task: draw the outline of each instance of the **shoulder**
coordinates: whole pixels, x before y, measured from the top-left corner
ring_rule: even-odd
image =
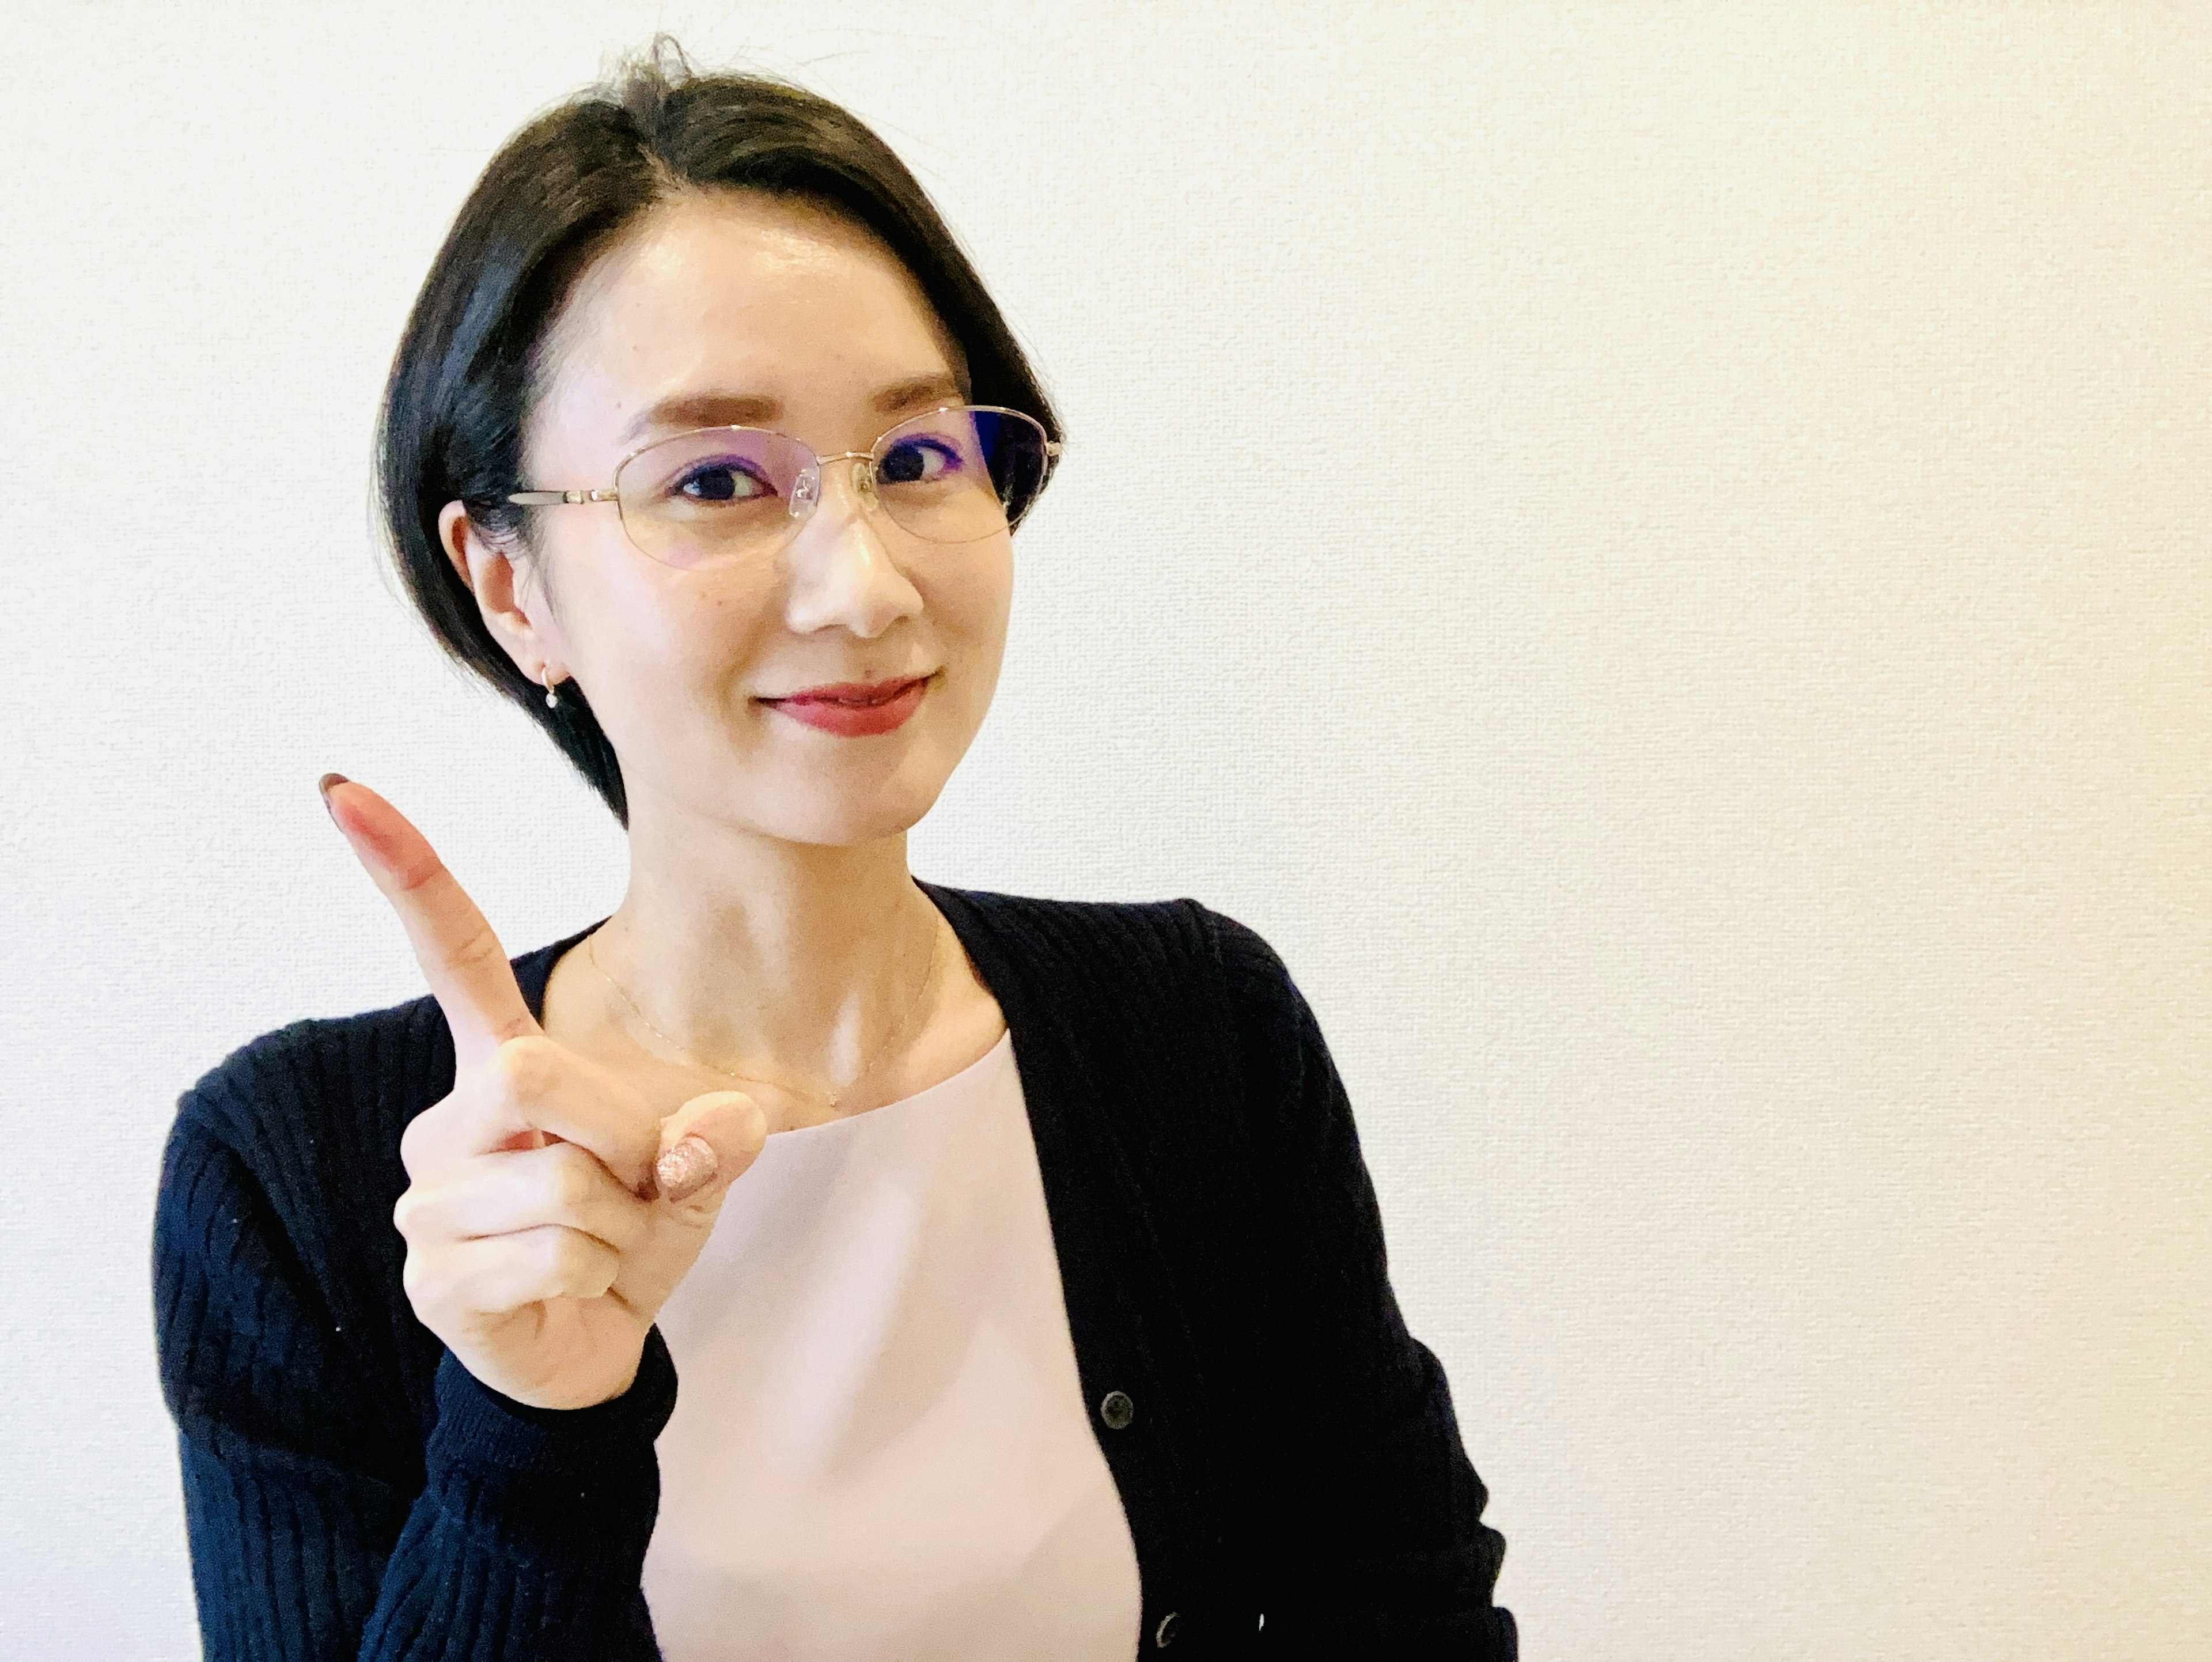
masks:
[[[1226,965],[1243,973],[1258,965],[1268,972],[1280,972],[1281,959],[1264,937],[1246,924],[1190,897],[1139,901],[1084,900],[1024,895],[924,883],[922,886],[942,904],[948,902],[994,933],[1021,939],[1048,950],[1156,962],[1170,956]]]
[[[1054,1016],[1083,1019],[1094,1040],[1140,1034],[1205,1049],[1226,1039],[1248,1075],[1256,1061],[1279,1072],[1286,1058],[1315,1040],[1311,1014],[1279,953],[1255,928],[1193,898],[1133,901],[1074,900],[925,886],[950,917],[1005,1005],[1006,991],[1018,988],[1023,1002],[1039,1001]]]
[[[1284,959],[1261,934],[1243,922],[1191,897],[1139,901],[1077,900],[923,885],[967,936],[973,931],[1017,953],[1025,968],[1073,971],[1092,980],[1103,974],[1177,992],[1194,981],[1209,983],[1235,998],[1282,1003],[1293,989]]]
[[[450,1032],[434,1001],[426,995],[404,1003],[348,1016],[304,1018],[263,1033],[236,1046],[181,1092],[173,1132],[204,1137],[230,1146],[258,1168],[300,1159],[325,1139],[376,1135],[396,1116],[399,1124],[451,1088],[452,1052]]]

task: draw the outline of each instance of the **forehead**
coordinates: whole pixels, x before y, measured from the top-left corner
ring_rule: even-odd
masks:
[[[538,416],[551,438],[608,439],[631,428],[654,406],[694,395],[763,395],[783,405],[787,429],[859,417],[884,386],[937,369],[957,368],[957,349],[904,265],[870,232],[813,205],[754,192],[690,192],[652,208],[580,276],[548,339],[548,370]]]

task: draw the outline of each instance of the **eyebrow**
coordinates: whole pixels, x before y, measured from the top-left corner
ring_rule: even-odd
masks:
[[[640,441],[646,433],[656,428],[675,431],[715,426],[772,424],[782,416],[784,406],[780,399],[763,394],[708,391],[672,395],[648,408],[623,432],[617,442],[626,446]],[[933,372],[889,384],[874,393],[869,405],[876,413],[889,415],[948,399],[963,399],[966,394],[955,379],[945,372]]]

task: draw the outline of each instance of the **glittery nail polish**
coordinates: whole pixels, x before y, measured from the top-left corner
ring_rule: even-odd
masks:
[[[672,1202],[682,1202],[711,1181],[717,1172],[718,1161],[712,1146],[696,1135],[687,1135],[659,1156],[654,1168],[661,1197]]]

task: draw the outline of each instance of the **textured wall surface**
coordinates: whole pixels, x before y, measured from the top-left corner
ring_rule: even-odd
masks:
[[[911,848],[932,880],[1077,898],[1199,897],[1270,937],[1319,1011],[1358,1110],[1409,1322],[1447,1364],[1531,1659],[2172,1659],[2204,1654],[2212,1487],[2212,7],[1296,6],[512,3],[156,8],[32,3],[0,19],[12,90],[0,113],[0,550],[5,550],[0,861],[15,946],[6,976],[0,1652],[177,1659],[197,1654],[174,1452],[153,1367],[146,1247],[160,1147],[179,1090],[252,1034],[418,993],[406,941],[313,795],[325,768],[369,782],[417,820],[517,953],[612,910],[623,885],[621,833],[522,717],[447,669],[372,557],[366,464],[374,401],[414,285],[475,173],[512,127],[665,22],[702,58],[790,72],[873,121],[939,198],[1060,401],[1072,448],[1018,545],[1013,634],[992,717]]]

